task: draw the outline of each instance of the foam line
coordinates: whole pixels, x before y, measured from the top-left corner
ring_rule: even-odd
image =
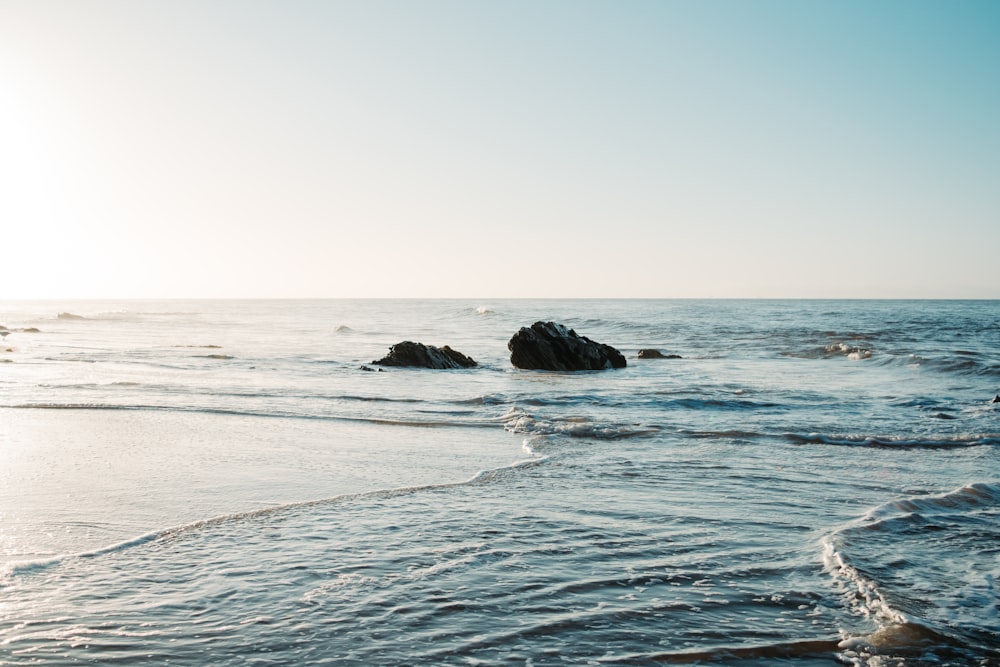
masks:
[[[324,498],[285,504],[242,512],[230,513],[149,532],[120,542],[90,550],[46,558],[23,561],[13,561],[0,566],[0,586],[16,576],[25,575],[59,565],[74,559],[94,558],[122,551],[155,541],[177,537],[192,531],[237,521],[254,520],[289,511],[325,505],[341,504],[364,499],[383,499],[415,494],[426,491],[447,489],[487,483],[499,478],[503,473],[543,463],[548,457],[538,455],[526,443],[523,448],[529,458],[515,461],[507,465],[478,471],[469,478],[458,482],[420,485],[345,494]]]

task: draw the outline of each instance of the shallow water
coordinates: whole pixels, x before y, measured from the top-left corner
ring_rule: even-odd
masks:
[[[762,301],[276,301],[268,302],[0,303],[0,323],[9,328],[0,382],[0,664],[126,663],[219,664],[722,664],[1000,665],[1000,464],[1000,406],[989,403],[1000,388],[1000,305],[996,302]],[[506,342],[514,331],[539,319],[559,321],[626,354],[628,368],[581,374],[517,371],[507,361]],[[452,346],[481,362],[471,371],[361,370],[400,339]],[[682,360],[637,360],[644,346],[683,356]]]

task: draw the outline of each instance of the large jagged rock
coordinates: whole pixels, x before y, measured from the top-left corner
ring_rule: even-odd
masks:
[[[626,359],[619,351],[608,345],[595,342],[558,323],[538,321],[530,327],[521,328],[508,342],[508,348],[511,352],[511,362],[516,368],[541,370],[564,371],[597,370],[626,367]]]
[[[387,355],[381,359],[373,361],[373,364],[383,366],[412,367],[439,369],[467,368],[476,366],[477,362],[465,355],[446,346],[439,348],[409,341],[405,341],[391,346]]]

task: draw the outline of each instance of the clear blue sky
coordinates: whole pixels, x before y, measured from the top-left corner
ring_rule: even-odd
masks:
[[[0,0],[0,241],[4,256],[0,298],[71,297],[1000,297],[1000,2],[989,1],[495,1],[70,1]]]

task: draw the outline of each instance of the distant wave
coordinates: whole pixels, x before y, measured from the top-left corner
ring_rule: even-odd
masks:
[[[845,342],[836,342],[820,346],[812,347],[802,350],[793,350],[782,352],[781,356],[806,359],[825,359],[842,357],[855,361],[869,359],[874,355],[873,350],[869,347],[856,346]]]
[[[956,351],[954,357],[939,357],[929,358],[912,354],[901,361],[905,364],[937,372],[950,373],[961,375],[978,375],[988,377],[1000,377],[1000,364],[992,363],[966,351]]]
[[[198,316],[196,312],[165,311],[161,312],[153,311],[144,311],[121,310],[117,311],[107,311],[85,316],[75,313],[67,311],[62,311],[57,314],[55,319],[64,320],[90,320],[113,321],[138,321],[150,318],[172,318]]]
[[[199,315],[199,313],[191,311],[187,312],[181,311],[139,311],[124,309],[122,310],[101,312],[96,315],[92,319],[111,321],[136,321],[148,318],[167,318],[190,317]]]
[[[981,354],[967,350],[956,350],[949,355],[932,356],[910,352],[904,353],[886,350],[877,350],[873,347],[852,345],[842,342],[814,347],[801,350],[788,350],[780,352],[781,356],[804,359],[825,359],[844,358],[854,361],[872,360],[880,365],[918,368],[929,371],[967,376],[977,375],[987,377],[1000,377],[1000,363]]]
[[[653,335],[662,335],[662,327],[652,323],[598,318],[588,318],[570,317],[560,321],[565,325],[576,330],[579,335],[593,337],[594,332],[610,332],[635,334],[642,333],[647,337]]]

